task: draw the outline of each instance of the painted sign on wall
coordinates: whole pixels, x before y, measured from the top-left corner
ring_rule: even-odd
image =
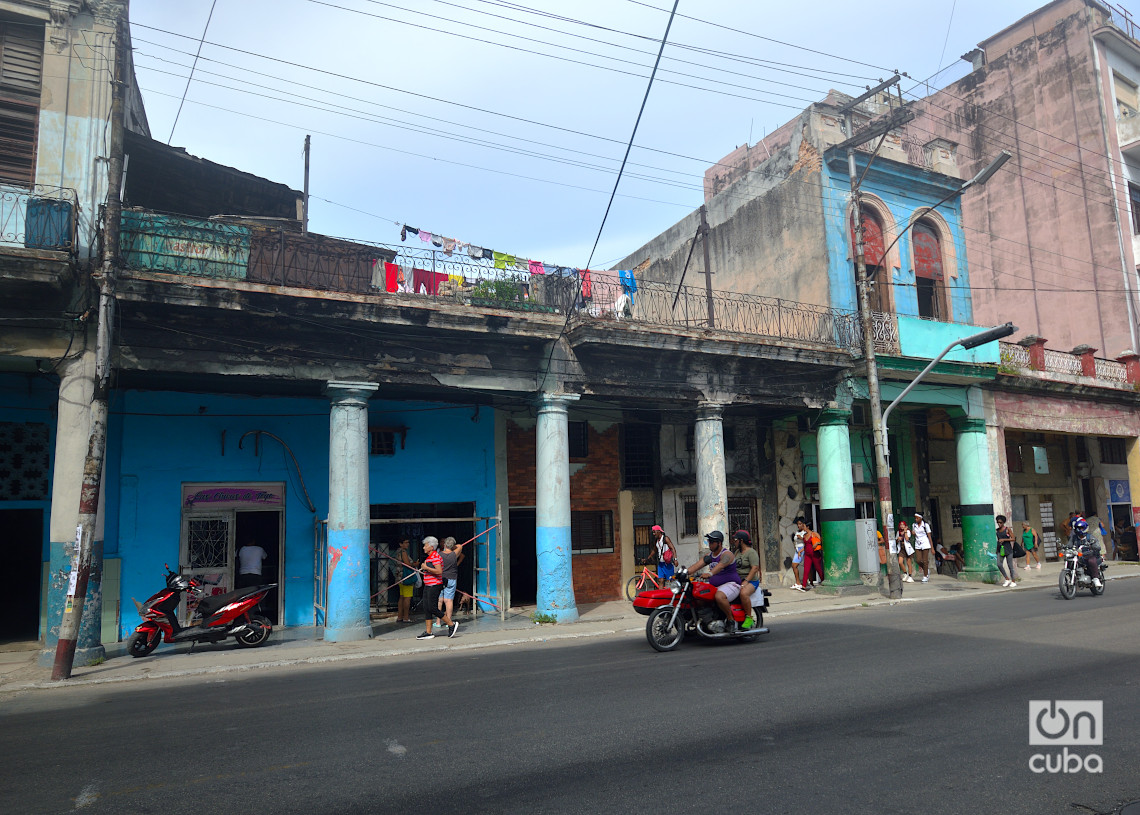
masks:
[[[278,507],[282,505],[281,487],[277,484],[267,485],[215,485],[207,486],[183,484],[183,506],[187,508],[200,508],[219,509],[231,507],[250,507],[255,506]]]

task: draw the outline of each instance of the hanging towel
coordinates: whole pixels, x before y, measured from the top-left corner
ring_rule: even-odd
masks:
[[[482,259],[484,251],[482,247],[472,245],[468,245],[467,252],[471,258],[476,259]]]
[[[581,279],[581,296],[586,299],[590,299],[592,296],[592,284],[590,270],[580,270],[579,272]]]
[[[459,286],[463,286],[465,284],[465,280],[464,276],[460,275],[453,275],[448,275],[448,280],[454,283]]]
[[[414,267],[412,277],[412,291],[416,293],[436,294],[437,290],[432,292],[432,287],[434,280],[431,272]]]
[[[485,248],[483,250],[482,258],[486,260],[492,260],[494,254],[492,250]]]
[[[516,261],[515,257],[504,253],[497,252],[493,252],[494,268],[504,270],[508,267],[514,267]]]
[[[546,271],[543,264],[539,261],[533,260],[529,260],[529,271],[531,275],[545,275]]]
[[[399,268],[395,263],[384,263],[385,275],[385,290],[390,293],[396,292],[398,287]]]

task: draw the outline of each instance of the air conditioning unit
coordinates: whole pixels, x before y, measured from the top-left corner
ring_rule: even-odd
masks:
[[[852,479],[853,483],[864,483],[864,471],[862,463],[852,463],[851,468]]]

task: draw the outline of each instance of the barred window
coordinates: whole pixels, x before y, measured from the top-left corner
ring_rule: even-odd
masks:
[[[1123,439],[1119,438],[1100,438],[1099,442],[1101,463],[1106,464],[1116,464],[1121,465],[1127,463],[1127,458],[1126,447]]]
[[[623,483],[625,489],[642,489],[654,487],[655,463],[656,459],[655,450],[656,425],[631,423],[624,426],[623,439]]]
[[[613,522],[612,511],[573,511],[571,515],[571,532],[572,554],[612,553],[614,549]]]
[[[682,496],[683,510],[684,536],[692,536],[698,534],[697,504],[697,497],[693,495]]]

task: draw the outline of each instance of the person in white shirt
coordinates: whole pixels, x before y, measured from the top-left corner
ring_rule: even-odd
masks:
[[[912,532],[914,539],[915,559],[923,572],[922,583],[929,582],[929,564],[931,552],[933,548],[932,539],[932,531],[930,525],[924,521],[923,515],[915,511]]]
[[[269,555],[261,546],[251,543],[247,543],[239,549],[237,556],[239,565],[237,578],[235,582],[235,588],[240,588],[263,585],[262,570],[263,564]]]

